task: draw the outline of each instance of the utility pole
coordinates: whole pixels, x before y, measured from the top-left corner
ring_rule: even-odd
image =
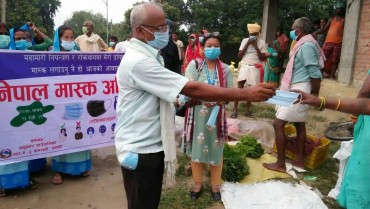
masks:
[[[2,10],[1,15],[1,22],[5,24],[6,24],[6,0],[1,0],[1,6]]]
[[[109,27],[108,12],[108,0],[101,0],[106,6],[106,33],[107,43],[109,43],[109,35],[108,37],[109,31]]]

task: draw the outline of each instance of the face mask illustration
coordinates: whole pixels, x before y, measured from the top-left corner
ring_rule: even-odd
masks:
[[[63,118],[69,120],[74,120],[79,119],[83,112],[83,104],[81,103],[72,103],[70,104],[66,104],[65,107],[65,112]]]
[[[95,117],[97,117],[104,114],[110,107],[112,102],[111,100],[103,101],[105,100],[90,100],[87,104],[87,110],[90,116]]]

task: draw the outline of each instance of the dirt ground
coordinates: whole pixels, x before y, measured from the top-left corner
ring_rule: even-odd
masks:
[[[41,172],[35,175],[35,179],[39,181],[40,185],[38,189],[32,191],[27,189],[8,191],[8,197],[0,198],[0,209],[121,209],[127,208],[121,173],[115,155],[114,147],[108,147],[92,151],[93,161],[92,175],[89,177],[64,177],[64,184],[58,186],[51,184],[51,179],[53,174],[50,170],[49,163],[47,170]],[[358,89],[344,86],[332,80],[323,80],[320,94],[324,96],[345,98],[346,97],[356,97]],[[326,129],[328,123],[331,122],[348,120],[349,115],[328,110],[321,112],[311,111],[310,116],[316,115],[324,117],[325,121],[318,126],[313,119],[308,125],[307,131],[312,132],[319,133]],[[220,209],[224,208],[222,204],[218,204],[208,209]],[[246,119],[242,116],[239,116],[239,119]]]

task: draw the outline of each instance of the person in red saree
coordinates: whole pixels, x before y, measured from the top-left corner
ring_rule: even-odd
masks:
[[[188,45],[185,52],[185,57],[184,62],[182,68],[183,73],[185,73],[185,70],[190,62],[198,58],[202,58],[203,56],[201,53],[200,49],[201,49],[199,42],[199,38],[198,38],[197,34],[194,33],[189,36]]]

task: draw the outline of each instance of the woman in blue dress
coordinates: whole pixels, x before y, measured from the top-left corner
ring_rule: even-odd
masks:
[[[90,175],[91,165],[91,154],[89,150],[84,151],[56,156],[52,158],[52,170],[55,171],[52,181],[53,184],[58,185],[63,183],[63,179],[61,174],[77,175],[81,175],[86,177]],[[74,32],[71,26],[63,25],[56,29],[54,36],[53,51],[68,52],[75,51],[79,51],[74,41]],[[65,133],[65,137],[72,136]],[[79,126],[75,129],[82,129]]]
[[[29,161],[24,161],[0,166],[0,197],[6,197],[6,190],[11,189],[16,189],[29,187],[27,188],[31,189],[36,189],[39,185],[37,181],[33,180],[29,175]],[[28,43],[26,39],[26,36],[23,30],[16,28],[14,28],[9,31],[5,24],[0,24],[0,49],[21,50],[26,50],[28,47]]]

